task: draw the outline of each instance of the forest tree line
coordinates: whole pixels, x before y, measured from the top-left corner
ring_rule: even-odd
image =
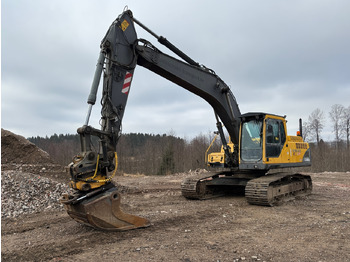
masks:
[[[205,161],[205,153],[214,136],[214,133],[201,134],[190,140],[186,140],[175,136],[166,134],[160,135],[135,133],[121,135],[117,148],[118,160],[118,168],[119,172],[134,174],[139,173],[149,175],[162,175],[181,172],[185,172],[199,168],[206,168]],[[315,172],[332,171],[350,171],[350,146],[349,142],[350,122],[350,105],[347,109],[341,105],[333,105],[328,115],[328,122],[323,112],[319,109],[315,109],[310,115],[307,121],[303,122],[303,138],[310,144],[312,160],[312,167],[302,168],[303,171]],[[47,151],[56,162],[62,165],[68,165],[74,156],[80,152],[80,142],[79,135],[59,135],[55,134],[50,137],[32,137],[28,139],[43,150]],[[334,140],[330,141],[324,141],[321,134],[327,123],[331,123],[333,128]],[[220,139],[217,139],[210,151],[220,151]],[[98,143],[95,141],[96,150],[98,150]]]
[[[331,109],[328,113],[329,118],[327,119],[323,111],[318,108],[316,109],[309,115],[308,120],[303,123],[303,139],[306,141],[315,141],[318,146],[322,139],[322,133],[327,123],[331,124],[334,137],[334,142],[340,145],[341,141],[345,141],[348,149],[350,146],[350,105],[347,108],[340,104],[336,104],[331,107]]]
[[[205,153],[214,135],[200,135],[189,141],[172,135],[159,135],[136,133],[123,134],[120,138],[117,146],[118,162],[118,170],[124,173],[135,174],[139,173],[149,175],[163,175],[188,171],[200,168],[205,168]],[[72,161],[73,157],[80,152],[80,140],[79,135],[59,135],[55,134],[50,137],[32,137],[28,139],[42,149],[49,153],[53,160],[62,165],[67,165]],[[212,148],[217,151],[220,150],[219,142],[215,142]],[[96,151],[98,151],[98,145],[97,141],[93,141]]]
[[[350,171],[350,106],[346,107],[340,104],[334,104],[331,108],[328,114],[317,108],[309,115],[308,120],[303,123],[303,139],[310,143],[312,162],[312,167],[308,169],[314,172],[331,171]],[[326,141],[322,138],[324,129],[327,125],[331,125],[334,138],[330,141]]]

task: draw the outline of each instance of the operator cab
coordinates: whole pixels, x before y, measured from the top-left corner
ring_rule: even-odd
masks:
[[[282,162],[288,162],[282,154],[286,144],[287,137],[286,130],[286,121],[284,117],[265,113],[248,113],[241,116],[240,143],[240,150],[239,154],[240,162],[240,169],[255,169],[266,170],[273,168],[280,167]]]

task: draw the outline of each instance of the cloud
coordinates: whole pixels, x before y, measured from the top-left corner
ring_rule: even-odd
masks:
[[[228,1],[224,2],[204,1],[155,1],[151,6],[148,2],[137,0],[127,1],[80,1],[54,0],[16,1],[4,0],[2,4],[2,127],[26,136],[49,135],[56,133],[73,133],[85,120],[87,107],[86,102],[89,92],[99,51],[99,45],[109,26],[127,4],[137,18],[157,34],[162,35],[195,60],[214,70],[231,88],[238,101],[242,113],[254,111],[264,111],[287,116],[290,133],[294,134],[298,126],[299,117],[306,119],[314,109],[319,108],[327,115],[334,103],[349,106],[350,78],[348,71],[350,67],[350,18],[348,12],[350,5],[349,1],[296,1],[290,2],[272,1]],[[137,67],[123,121],[123,132],[167,133],[171,130],[180,136],[192,136],[215,129],[215,119],[211,107],[200,98],[141,67]],[[177,57],[137,26],[138,37],[149,40],[163,51]],[[98,127],[100,108],[96,103],[90,123]]]

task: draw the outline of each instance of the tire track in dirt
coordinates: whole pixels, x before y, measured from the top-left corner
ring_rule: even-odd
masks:
[[[36,227],[29,225],[19,229],[15,232],[11,230],[11,234],[22,235],[22,239],[27,237],[24,235],[33,235],[42,230],[38,237],[43,237],[44,240],[29,244],[25,241],[17,242],[17,247],[9,252],[2,252],[2,258],[5,261],[44,261],[51,260],[55,258],[59,258],[68,257],[74,254],[76,256],[88,250],[98,249],[102,246],[113,244],[117,245],[122,242],[138,237],[145,232],[149,235],[157,234],[161,232],[177,231],[180,225],[182,226],[196,224],[205,219],[213,218],[217,214],[209,214],[205,212],[196,212],[191,215],[182,215],[174,217],[155,220],[149,228],[145,229],[139,229],[121,232],[106,232],[93,229],[87,226],[84,226],[70,220],[65,222],[66,218],[59,218],[51,224],[50,220],[41,221]],[[8,237],[9,231],[3,237],[3,241],[9,241]],[[6,243],[3,247],[4,251],[8,250]],[[62,235],[69,239],[62,240]],[[57,242],[55,239],[57,236]]]

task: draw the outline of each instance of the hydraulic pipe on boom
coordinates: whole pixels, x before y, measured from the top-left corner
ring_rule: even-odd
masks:
[[[162,44],[168,48],[180,57],[185,61],[191,65],[200,67],[199,63],[195,62],[194,60],[184,53],[170,42],[164,37],[163,36],[159,36],[139,21],[134,17],[133,16],[133,21],[146,31],[156,38],[158,41],[158,42]]]
[[[90,92],[87,102],[89,106],[88,105],[88,110],[85,123],[84,125],[88,125],[92,109],[92,106],[95,104],[97,96],[98,88],[100,81],[101,76],[102,74],[105,57],[105,56],[104,52],[101,51],[98,59],[94,76]]]

